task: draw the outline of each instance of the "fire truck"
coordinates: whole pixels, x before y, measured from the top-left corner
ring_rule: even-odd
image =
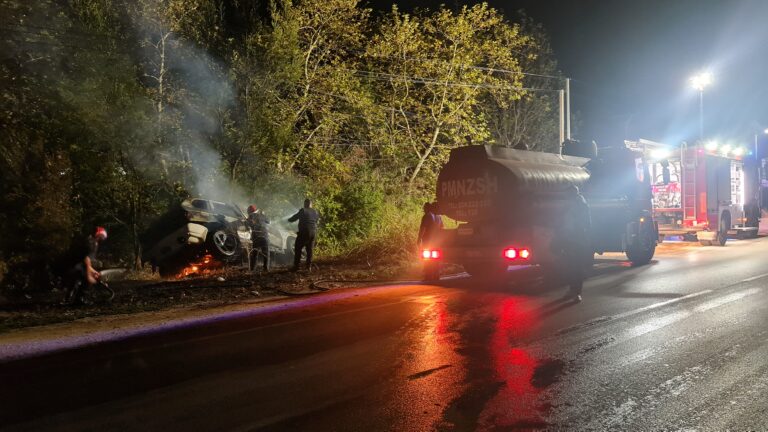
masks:
[[[726,145],[718,146],[713,142],[689,145],[685,143],[675,147],[653,141],[640,139],[626,142],[627,146],[643,152],[651,178],[654,220],[659,223],[659,242],[670,236],[679,236],[688,241],[698,241],[702,244],[724,246],[729,236],[743,238],[757,236],[758,227],[747,226],[744,212],[746,174],[744,168],[744,148]]]

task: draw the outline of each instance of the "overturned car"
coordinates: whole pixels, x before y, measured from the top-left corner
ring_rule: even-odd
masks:
[[[248,256],[252,249],[251,232],[246,222],[247,216],[237,205],[200,198],[192,198],[184,201],[167,212],[154,222],[141,237],[144,253],[142,258],[163,276],[172,276],[177,274],[190,263],[209,255],[218,262],[227,265],[248,264]],[[270,254],[279,261],[288,262],[292,261],[296,235],[274,225],[269,225]]]

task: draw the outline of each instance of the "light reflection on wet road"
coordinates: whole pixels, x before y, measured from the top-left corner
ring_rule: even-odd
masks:
[[[768,263],[768,239],[738,242],[725,248],[666,245],[652,265],[633,269],[615,256],[598,260],[594,276],[585,287],[584,303],[562,302],[563,288],[543,286],[535,269],[519,271],[509,286],[486,286],[467,278],[448,282],[441,286],[401,286],[355,291],[343,298],[321,297],[310,305],[167,334],[155,335],[100,348],[89,348],[33,362],[7,365],[0,372],[2,406],[13,408],[0,414],[11,430],[97,430],[120,429],[163,430],[515,430],[520,429],[627,430],[650,429],[765,429],[768,425],[768,291]]]

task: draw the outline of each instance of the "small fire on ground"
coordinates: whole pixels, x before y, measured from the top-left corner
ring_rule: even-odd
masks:
[[[214,259],[212,255],[208,254],[202,257],[198,262],[191,263],[180,271],[176,277],[177,279],[181,279],[192,276],[197,276],[209,274],[213,269],[219,267],[220,263]]]

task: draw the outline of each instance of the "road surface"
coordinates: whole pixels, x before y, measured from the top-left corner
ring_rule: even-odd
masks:
[[[136,430],[189,431],[196,430],[381,431],[560,429],[577,430],[766,430],[768,426],[768,238],[730,242],[725,248],[665,244],[652,264],[634,269],[617,256],[599,260],[580,304],[562,301],[563,288],[543,286],[536,269],[514,271],[512,284],[492,287],[466,277],[443,282],[442,286],[414,285],[338,290],[287,305],[278,311],[178,329],[43,357],[0,365],[0,425],[9,430]]]

